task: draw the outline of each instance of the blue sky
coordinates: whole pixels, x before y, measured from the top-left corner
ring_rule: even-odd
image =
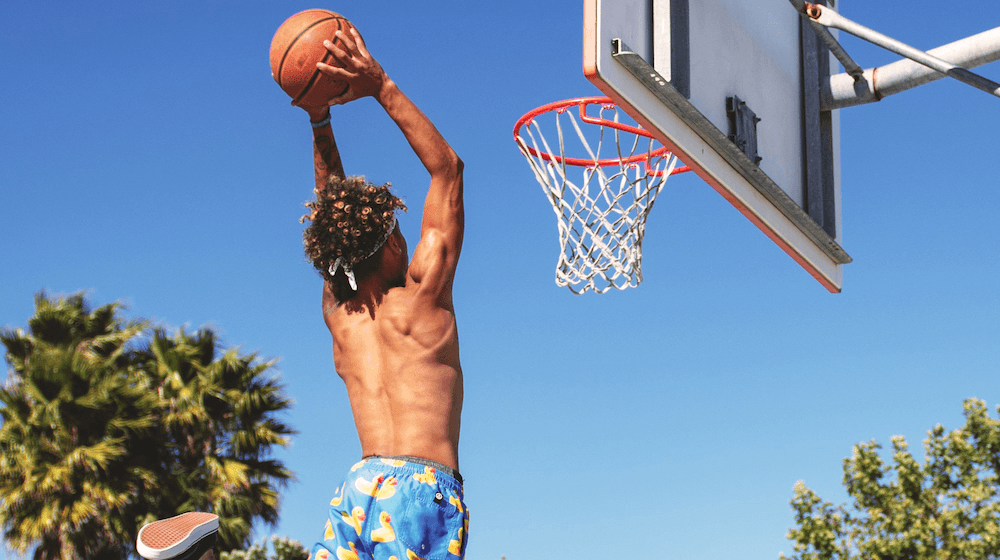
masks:
[[[344,389],[333,371],[329,336],[320,318],[320,281],[302,256],[299,219],[312,188],[310,127],[270,78],[267,51],[273,30],[288,16],[305,8],[326,7],[345,14],[361,29],[373,53],[405,92],[428,114],[466,163],[467,234],[455,290],[467,391],[460,454],[471,513],[469,560],[623,557],[769,560],[793,550],[784,536],[793,519],[788,503],[798,479],[835,503],[843,501],[841,463],[856,442],[905,435],[919,456],[924,432],[938,423],[958,428],[965,397],[999,404],[997,263],[1000,100],[954,81],[939,81],[868,106],[842,110],[843,246],[855,260],[845,268],[843,294],[830,294],[696,176],[672,177],[647,224],[641,287],[624,292],[576,296],[552,283],[558,249],[554,216],[512,139],[512,125],[524,112],[551,101],[599,93],[581,74],[581,0],[369,2],[324,6],[295,2],[244,3],[179,1],[167,3],[6,2],[0,5],[0,289],[0,325],[25,325],[38,290],[61,294],[85,290],[96,305],[121,299],[132,316],[151,317],[170,327],[211,325],[231,345],[281,359],[279,367],[296,406],[287,419],[301,432],[280,456],[299,477],[285,492],[278,532],[310,545],[320,534],[329,497],[360,452]],[[400,223],[413,248],[427,176],[391,121],[370,98],[334,110],[334,127],[348,173],[391,182],[412,208]],[[914,0],[903,18],[894,4],[844,1],[840,13],[917,47],[930,48],[994,27],[1000,19],[1000,6],[984,2]],[[863,67],[882,65],[897,58],[846,37],[843,44]],[[978,71],[998,81],[1000,67],[991,63]]]

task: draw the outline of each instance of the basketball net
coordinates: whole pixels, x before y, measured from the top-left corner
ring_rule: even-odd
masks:
[[[644,129],[619,122],[618,108],[607,98],[581,98],[549,104],[530,112],[519,120],[514,130],[515,140],[530,166],[557,216],[561,252],[556,267],[555,283],[579,294],[592,290],[601,294],[613,288],[621,290],[641,284],[641,249],[646,219],[658,194],[671,174],[687,171],[688,167],[676,168],[678,160]],[[589,105],[599,105],[598,117],[586,115]],[[579,144],[566,131],[565,120],[575,132]],[[545,135],[557,142],[558,151],[554,151]],[[567,157],[567,144],[572,152],[585,157]],[[579,107],[579,121],[569,109]],[[587,133],[581,128],[580,121],[587,125]],[[546,121],[548,129],[543,130],[542,120]]]

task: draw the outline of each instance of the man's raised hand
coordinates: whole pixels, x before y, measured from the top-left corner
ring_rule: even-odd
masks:
[[[335,78],[345,80],[351,85],[345,93],[330,100],[329,105],[340,105],[363,97],[372,96],[378,98],[383,85],[388,79],[383,69],[366,48],[363,40],[357,30],[351,26],[349,35],[342,30],[336,31],[337,45],[328,40],[324,41],[324,45],[342,67],[333,66],[321,62],[317,63],[317,68],[323,73]]]

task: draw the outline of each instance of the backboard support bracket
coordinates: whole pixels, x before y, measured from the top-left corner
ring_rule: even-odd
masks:
[[[611,48],[612,58],[644,85],[662,103],[668,107],[722,157],[738,173],[789,220],[814,242],[817,247],[833,261],[839,264],[847,264],[853,260],[842,247],[740,149],[662,76],[638,54],[634,52],[620,39],[612,39]],[[663,132],[652,130],[653,135],[664,141]],[[631,115],[638,120],[642,115]]]
[[[759,165],[763,158],[758,155],[757,130],[757,123],[761,120],[738,96],[729,96],[727,100],[727,111],[730,121],[730,140],[734,142],[755,164]]]
[[[805,3],[807,7],[805,16],[823,26],[841,30],[895,53],[915,61],[938,72],[944,76],[948,76],[995,96],[1000,97],[1000,84],[983,77],[957,65],[910,46],[850,20],[840,15],[835,11],[818,4]]]

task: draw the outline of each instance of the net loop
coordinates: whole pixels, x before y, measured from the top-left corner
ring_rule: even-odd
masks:
[[[589,291],[603,293],[613,288],[622,290],[642,283],[641,250],[646,220],[657,196],[671,174],[687,171],[688,167],[678,167],[678,159],[641,127],[621,122],[618,107],[608,98],[580,98],[545,105],[527,114],[519,120],[514,129],[515,139],[556,214],[560,249],[555,278],[556,284],[579,294]],[[592,105],[598,106],[598,116],[587,115],[587,108]],[[567,153],[567,144],[572,146],[572,152],[586,157],[570,157]],[[554,151],[548,139],[554,135],[558,149]],[[579,107],[579,119],[569,109]],[[566,133],[564,121],[568,121],[570,133]]]

